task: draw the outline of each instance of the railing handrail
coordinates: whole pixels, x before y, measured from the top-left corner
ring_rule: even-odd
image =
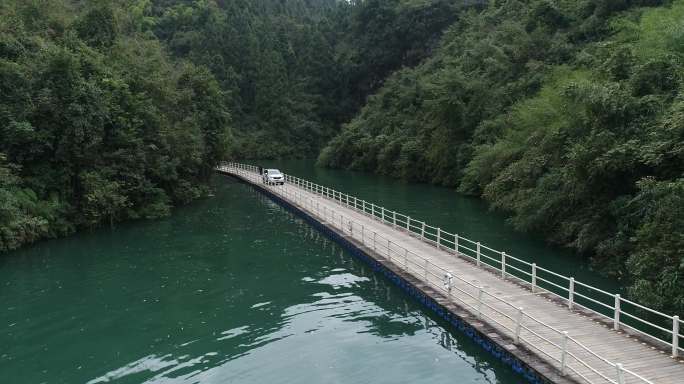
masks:
[[[671,316],[621,298],[619,294],[612,294],[592,286],[543,268],[523,260],[512,257],[504,252],[498,251],[456,234],[450,234],[437,227],[428,226],[424,221],[416,220],[407,215],[401,214],[369,202],[299,178],[285,174],[285,181],[322,196],[332,199],[383,222],[419,235],[421,240],[437,246],[439,248],[446,247],[444,241],[452,245],[451,250],[461,257],[465,257],[477,262],[477,266],[482,266],[484,258],[491,260],[495,263],[484,263],[486,268],[490,268],[502,272],[502,277],[514,278],[524,282],[530,284],[533,291],[538,288],[567,301],[571,310],[574,305],[579,306],[605,317],[610,317],[582,304],[574,303],[574,296],[586,298],[614,311],[614,329],[619,329],[622,325],[662,343],[669,344],[654,335],[624,323],[620,319],[620,314],[625,314],[631,318],[655,327],[662,332],[666,329],[658,326],[625,311],[621,309],[620,303],[624,302],[647,310],[652,313],[665,317],[673,322],[673,328],[670,332],[672,336],[672,355],[676,357],[679,351],[684,351],[679,345],[679,337],[684,337],[679,332],[680,321],[679,316]],[[653,383],[616,363],[612,363],[598,355],[571,337],[567,337],[567,341],[573,342],[576,346],[615,368],[618,372],[618,381],[606,380],[612,383],[622,384],[619,379],[621,374],[628,374],[646,383]],[[425,276],[429,284],[427,265],[432,265],[440,271],[472,287],[477,287],[464,279],[459,278],[446,269],[438,266],[417,254],[385,238],[389,243],[401,248],[407,258],[409,254],[425,263]],[[599,300],[574,292],[574,284],[615,298],[615,305],[611,306]],[[506,271],[506,265],[509,258],[531,268],[529,273],[509,265],[508,268],[515,269],[532,278],[531,282]],[[548,273],[553,276],[559,277],[570,282],[569,289],[537,276],[538,271]],[[258,174],[257,167],[244,164],[230,163],[225,166]],[[557,293],[539,286],[537,281],[543,281],[568,293],[568,298]],[[557,334],[562,332],[526,314],[525,316],[550,329]],[[478,246],[476,251],[461,245],[462,240]],[[602,375],[575,356],[576,360],[597,374]],[[488,295],[515,309],[512,305],[487,292]],[[354,222],[363,229],[363,225],[347,217],[347,219],[353,229]],[[483,249],[498,254],[499,258],[484,254]],[[461,252],[462,248],[477,253],[473,256]],[[442,241],[442,235],[448,235],[455,240]],[[493,311],[510,319],[510,316],[492,308]],[[386,246],[386,251],[391,260],[391,246]],[[546,342],[557,346],[558,344],[539,336]],[[393,213],[390,217],[391,221],[386,220],[385,213]],[[396,220],[399,215],[407,218],[401,222]],[[337,213],[340,219],[344,222],[344,217],[341,213]],[[427,232],[429,228],[437,229],[434,233]],[[588,381],[586,377],[574,370],[573,371]],[[375,240],[379,233],[372,231]],[[333,225],[337,225],[334,220],[335,211],[333,211]],[[344,232],[344,225],[340,223],[340,227]],[[433,272],[429,274],[439,278]],[[411,271],[407,263],[406,268]],[[417,232],[411,229],[418,228]],[[374,249],[378,246],[374,243]]]

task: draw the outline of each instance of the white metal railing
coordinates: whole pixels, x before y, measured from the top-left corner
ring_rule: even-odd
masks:
[[[362,224],[336,211],[314,203],[313,199],[287,189],[273,188],[273,192],[283,195],[290,200],[307,208],[312,212],[373,249],[404,269],[423,278],[429,284],[441,290],[478,314],[498,324],[510,332],[513,339],[545,355],[557,363],[562,374],[571,372],[589,383],[605,382],[617,384],[626,384],[629,377],[640,383],[653,383],[617,363],[611,362],[595,353],[563,331],[554,328],[533,317],[520,308],[515,307],[481,287],[477,286],[383,236],[379,233],[368,229]],[[452,234],[413,218],[329,188],[286,174],[285,181],[322,197],[329,198],[379,221],[405,231],[421,240],[470,260],[478,266],[498,271],[503,278],[512,278],[526,283],[533,292],[542,290],[566,301],[569,308],[581,307],[613,320],[613,329],[628,328],[657,342],[671,345],[673,357],[684,350],[679,344],[679,338],[684,337],[679,331],[681,321],[678,316],[670,316],[607,292],[509,255],[458,235]],[[670,330],[642,318],[638,314],[626,312],[623,303],[667,319],[674,324]],[[258,166],[234,163],[220,163],[219,169],[258,178]],[[658,330],[672,335],[672,343],[667,343],[654,334],[624,323],[622,315]],[[587,305],[578,303],[578,299],[612,311],[612,317]],[[552,339],[531,328],[534,323],[557,337]],[[558,351],[556,355],[549,354],[548,348]],[[605,302],[606,297],[613,300],[613,306]],[[454,279],[461,283],[462,288],[452,283]],[[493,314],[487,315],[483,307],[491,310]],[[465,296],[454,296],[453,291],[459,292]],[[504,308],[495,307],[496,303]],[[592,365],[587,359],[594,360]]]

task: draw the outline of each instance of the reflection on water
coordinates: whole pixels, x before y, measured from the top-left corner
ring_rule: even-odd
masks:
[[[155,222],[141,222],[45,243],[3,257],[0,262],[0,346],[0,373],[12,383],[386,383],[406,382],[423,383],[518,383],[522,379],[460,335],[451,332],[395,287],[300,220],[246,186],[221,178],[216,179],[216,197],[176,211],[173,217]]]

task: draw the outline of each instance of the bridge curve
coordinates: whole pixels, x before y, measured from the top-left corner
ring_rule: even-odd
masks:
[[[224,162],[216,169],[220,172],[236,177],[273,195],[335,232],[393,271],[405,277],[458,317],[484,333],[502,348],[526,362],[547,381],[558,383],[667,384],[684,384],[684,360],[678,357],[684,349],[679,346],[681,320],[676,316],[669,316],[527,262],[398,213],[317,184],[287,175],[285,185],[263,185],[256,166]],[[625,307],[638,308],[639,312],[628,312]],[[669,330],[662,325],[664,321],[673,325]],[[643,324],[653,327],[657,332],[649,331]],[[607,304],[607,300],[613,300],[613,306]],[[671,342],[666,339],[668,330]]]

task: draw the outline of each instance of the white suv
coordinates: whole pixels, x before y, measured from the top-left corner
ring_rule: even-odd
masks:
[[[263,183],[268,184],[277,184],[281,185],[285,183],[285,178],[283,174],[277,169],[263,169],[262,174],[262,179]]]

